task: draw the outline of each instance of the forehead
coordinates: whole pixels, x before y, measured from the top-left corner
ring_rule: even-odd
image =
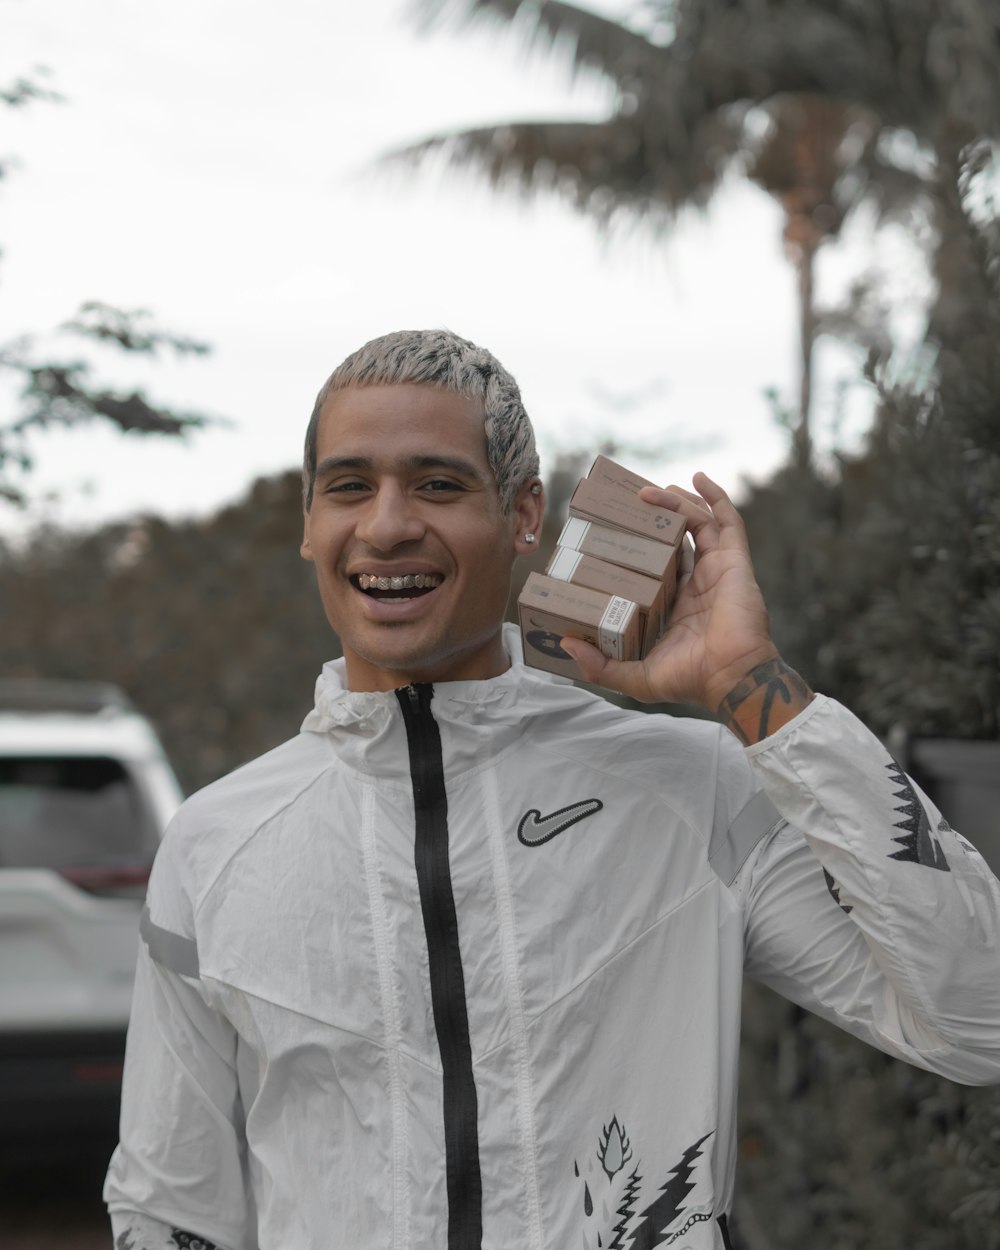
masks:
[[[491,473],[486,450],[485,411],[481,400],[427,384],[407,383],[344,388],[330,395],[322,406],[317,433],[317,459],[321,460],[332,455],[363,455],[369,458],[425,456],[435,452],[460,453]]]

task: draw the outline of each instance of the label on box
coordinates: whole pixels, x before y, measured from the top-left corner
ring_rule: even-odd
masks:
[[[606,657],[620,660],[622,656],[622,638],[636,610],[635,603],[617,596],[612,596],[599,625],[600,650]]]
[[[595,524],[579,517],[571,517],[566,523],[558,540],[559,545],[661,580],[672,575],[671,570],[678,548],[623,530]]]
[[[584,556],[582,552],[569,548],[560,547],[557,551],[551,561],[547,570],[549,575],[565,581],[571,581]]]
[[[565,524],[559,540],[560,545],[578,550],[590,529],[591,523],[580,518],[571,517]]]

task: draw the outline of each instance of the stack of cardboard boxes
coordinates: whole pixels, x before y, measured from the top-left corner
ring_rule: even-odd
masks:
[[[531,573],[519,598],[518,605],[525,663],[570,678],[583,679],[577,665],[559,645],[561,637],[578,637],[600,648],[606,656],[624,661],[643,658],[662,634],[675,596],[685,525],[683,516],[643,501],[637,494],[642,486],[655,484],[600,455],[577,487],[570,502],[569,515],[545,574]]]

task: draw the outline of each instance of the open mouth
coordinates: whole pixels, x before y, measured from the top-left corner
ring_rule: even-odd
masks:
[[[406,601],[424,596],[439,586],[444,578],[438,573],[421,573],[392,576],[385,576],[363,573],[351,575],[350,580],[355,587],[370,597],[381,600]]]

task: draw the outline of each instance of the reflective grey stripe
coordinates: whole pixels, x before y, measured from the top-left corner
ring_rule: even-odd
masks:
[[[148,904],[143,909],[140,921],[140,933],[152,958],[164,968],[179,974],[195,978],[199,977],[199,961],[196,941],[171,932],[155,924],[150,917]]]
[[[719,830],[713,834],[709,849],[709,861],[713,869],[724,884],[730,885],[755,846],[785,820],[762,789],[756,793],[737,814],[727,829]]]

